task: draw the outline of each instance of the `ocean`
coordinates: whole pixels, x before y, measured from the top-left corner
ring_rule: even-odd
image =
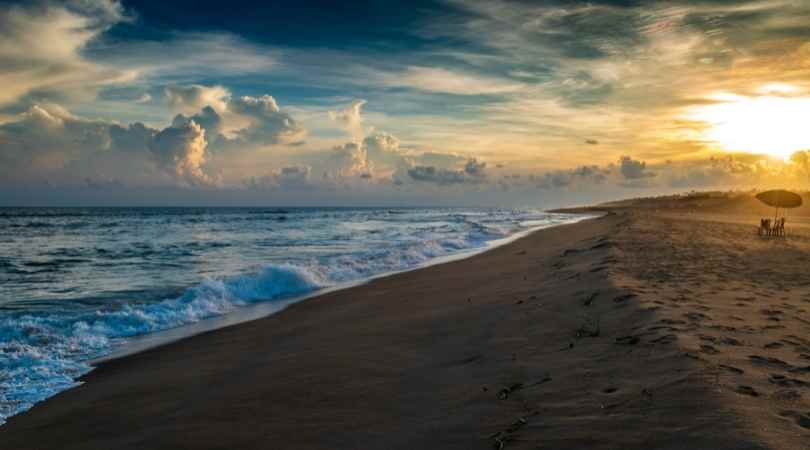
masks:
[[[88,361],[112,354],[140,337],[233,314],[261,305],[285,304],[304,295],[477,252],[534,229],[580,220],[580,216],[545,213],[539,210],[427,208],[0,208],[0,422],[59,392],[77,385],[77,378],[93,369]]]

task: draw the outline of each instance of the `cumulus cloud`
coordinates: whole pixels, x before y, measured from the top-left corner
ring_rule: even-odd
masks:
[[[268,95],[258,97],[244,96],[231,100],[228,104],[228,110],[235,114],[247,119],[249,123],[243,128],[236,130],[235,135],[246,141],[264,144],[276,144],[281,143],[288,144],[300,141],[306,136],[306,129],[288,114],[280,110],[274,98]]]
[[[383,133],[376,133],[367,137],[363,141],[370,167],[380,176],[387,177],[391,177],[395,174],[401,174],[413,165],[415,156],[408,152],[403,151],[400,147],[400,140],[391,134]]]
[[[71,114],[57,105],[34,105],[27,111],[19,115],[16,120],[0,125],[0,156],[5,164],[3,168],[10,176],[17,177],[61,173],[66,178],[82,176],[83,171],[92,173],[101,163],[107,171],[115,171],[108,177],[131,176],[127,172],[133,170],[134,166],[143,167],[137,160],[145,161],[152,159],[163,172],[170,174],[183,184],[198,185],[215,183],[216,179],[204,171],[203,166],[206,160],[206,142],[203,128],[192,121],[172,126],[159,131],[140,123],[135,123],[125,126],[119,124],[82,118]],[[141,174],[132,174],[131,178],[137,178]]]
[[[146,150],[157,132],[156,130],[146,126],[142,123],[139,122],[124,126],[116,124],[109,125],[109,131],[111,142],[111,148],[119,151],[130,152],[140,152]]]
[[[172,108],[182,111],[173,119],[173,124],[177,126],[193,121],[205,129],[207,138],[213,148],[219,148],[230,144],[241,147],[252,144],[260,145],[291,144],[301,141],[306,135],[306,129],[291,116],[281,110],[273,97],[267,94],[260,97],[244,96],[232,99],[228,90],[220,86],[189,85],[191,86],[173,86],[165,88],[165,93]]]
[[[110,145],[110,137],[107,131],[108,125],[103,122],[84,119],[74,116],[64,109],[56,105],[33,105],[13,121],[0,125],[0,151],[5,163],[3,168],[13,174],[30,170],[34,171],[41,170],[48,171],[61,168],[69,161],[81,157],[84,153],[108,149]]]
[[[629,156],[621,156],[619,160],[619,169],[622,176],[628,180],[639,180],[656,176],[656,174],[647,170],[647,166],[646,162],[634,159]]]
[[[155,135],[149,145],[150,150],[161,168],[189,185],[193,186],[214,184],[218,179],[209,175],[203,168],[207,158],[206,151],[207,143],[205,139],[205,132],[203,128],[191,120],[190,122],[176,126],[167,127]]]
[[[181,112],[174,118],[174,124],[186,123],[192,120],[206,130],[208,139],[214,148],[229,143],[242,145],[248,143],[267,145],[278,144],[291,144],[302,140],[306,135],[306,129],[292,117],[280,109],[275,99],[268,94],[259,97],[247,96],[232,98],[230,91],[221,86],[196,85],[165,87],[165,94],[169,104],[172,108]]]
[[[361,114],[361,109],[367,102],[361,99],[354,100],[354,101],[341,111],[330,111],[329,114],[330,119],[341,125],[352,138],[356,141],[362,140],[366,132],[363,128],[363,120]]]
[[[338,178],[350,178],[359,176],[370,171],[370,167],[365,146],[361,143],[350,142],[337,146],[333,147],[332,151],[329,156],[327,163],[328,170],[327,171],[330,176]]]
[[[201,105],[211,99],[225,101],[216,108],[224,108],[221,113],[209,104],[188,115],[178,113],[168,128],[157,129],[139,122],[124,124],[80,117],[53,103],[37,103],[0,125],[0,170],[7,179],[24,179],[35,174],[52,177],[57,171],[62,179],[80,180],[102,164],[111,177],[149,182],[145,174],[134,174],[129,168],[137,166],[143,172],[148,161],[160,171],[151,170],[155,183],[169,174],[182,184],[190,186],[218,184],[221,178],[212,174],[211,156],[215,153],[236,151],[249,152],[266,145],[298,142],[307,131],[289,115],[280,110],[272,96],[229,98],[220,89],[208,90],[193,85],[191,89],[172,89],[177,108],[184,109]],[[363,155],[354,159],[366,161]],[[221,162],[226,163],[230,159],[222,157]],[[212,96],[205,92],[220,92]],[[114,162],[120,158],[119,167]]]
[[[222,116],[211,106],[205,106],[198,112],[190,116],[186,116],[181,113],[175,116],[171,125],[179,127],[193,121],[204,129],[207,137],[209,141],[217,142],[225,138],[222,134],[224,125]]]

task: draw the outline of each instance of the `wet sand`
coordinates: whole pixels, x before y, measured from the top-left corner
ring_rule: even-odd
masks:
[[[807,448],[810,425],[810,228],[790,227],[788,239],[762,239],[745,219],[723,220],[694,211],[655,210],[622,206],[606,217],[536,232],[512,243],[471,258],[383,278],[361,286],[313,298],[270,317],[211,332],[106,363],[84,378],[85,384],[38,405],[0,427],[0,449],[492,449],[712,449]]]

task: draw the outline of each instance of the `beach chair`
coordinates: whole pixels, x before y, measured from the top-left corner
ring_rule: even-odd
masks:
[[[761,223],[759,233],[760,235],[769,236],[771,235],[772,231],[770,221],[770,219],[761,219]]]

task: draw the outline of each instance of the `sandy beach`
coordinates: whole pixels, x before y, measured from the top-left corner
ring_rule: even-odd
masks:
[[[757,209],[742,215],[724,199],[709,203],[621,203],[599,208],[610,213],[597,219],[547,229],[471,258],[378,279],[364,285],[319,296],[262,319],[214,331],[103,364],[84,378],[84,384],[51,398],[0,427],[1,449],[495,449],[803,449],[810,438],[810,259],[810,226],[798,218],[789,222],[787,239],[769,239],[756,236]]]

